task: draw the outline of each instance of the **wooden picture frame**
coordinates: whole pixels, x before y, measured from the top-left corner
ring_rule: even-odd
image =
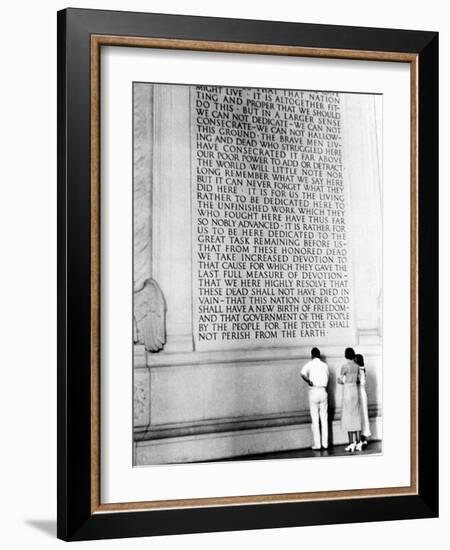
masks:
[[[67,540],[77,540],[265,528],[432,517],[438,514],[438,293],[437,287],[438,263],[438,34],[430,32],[364,28],[75,9],[58,12],[58,537]],[[100,497],[100,179],[100,51],[103,46],[118,46],[300,57],[386,61],[410,64],[411,73],[411,463],[411,483],[409,487],[192,499],[102,504]]]

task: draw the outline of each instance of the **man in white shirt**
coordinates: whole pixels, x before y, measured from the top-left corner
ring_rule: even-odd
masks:
[[[305,364],[301,371],[301,376],[310,385],[309,394],[309,400],[313,437],[314,443],[311,449],[318,450],[328,448],[328,399],[327,388],[329,377],[329,370],[327,364],[320,359],[320,350],[314,347],[311,351],[311,361]]]

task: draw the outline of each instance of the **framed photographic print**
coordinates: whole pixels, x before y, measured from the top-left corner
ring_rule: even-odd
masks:
[[[58,431],[58,537],[73,540],[431,517],[438,514],[438,352],[437,241],[438,33],[426,32],[73,9],[58,12],[58,264],[59,268]]]

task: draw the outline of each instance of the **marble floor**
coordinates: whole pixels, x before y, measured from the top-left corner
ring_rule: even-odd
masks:
[[[371,441],[365,449],[360,452],[350,453],[345,451],[346,445],[337,445],[325,450],[315,451],[311,449],[301,449],[288,451],[276,452],[242,456],[223,459],[219,461],[236,461],[259,460],[279,459],[292,458],[317,458],[322,457],[351,456],[360,456],[378,454],[382,452],[382,441]]]

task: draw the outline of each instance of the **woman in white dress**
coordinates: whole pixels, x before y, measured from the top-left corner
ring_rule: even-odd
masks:
[[[366,389],[366,380],[367,376],[366,371],[364,364],[364,357],[360,354],[356,354],[354,360],[359,368],[359,384],[360,404],[362,419],[362,425],[361,442],[363,447],[368,445],[368,440],[371,435],[368,411],[368,401]]]
[[[340,375],[337,379],[338,383],[343,385],[342,400],[342,409],[341,424],[342,430],[348,432],[349,444],[345,449],[346,452],[362,451],[362,442],[360,438],[362,427],[362,418],[359,391],[359,380],[360,372],[359,367],[355,362],[355,351],[351,348],[346,348],[345,353],[346,362],[341,368]]]

